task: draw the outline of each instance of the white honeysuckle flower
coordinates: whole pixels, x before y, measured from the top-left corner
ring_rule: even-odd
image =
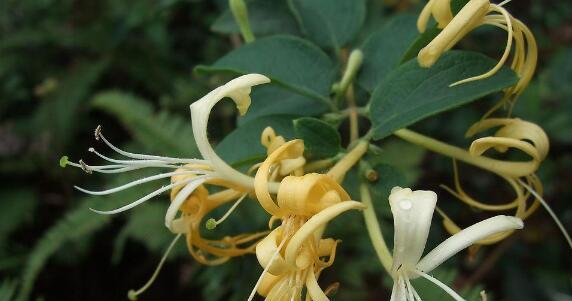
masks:
[[[117,187],[100,191],[94,191],[75,186],[75,188],[85,193],[93,195],[108,195],[146,183],[158,180],[180,178],[181,180],[173,181],[168,185],[163,186],[135,201],[114,210],[104,211],[92,209],[95,213],[106,214],[115,214],[128,210],[145,202],[150,199],[175,188],[180,195],[174,198],[166,213],[165,224],[172,232],[177,233],[175,223],[177,214],[188,197],[201,185],[211,183],[231,187],[235,187],[243,193],[253,190],[254,178],[242,173],[225,163],[214,151],[207,138],[207,126],[210,113],[215,104],[226,97],[231,98],[236,104],[240,114],[245,114],[251,102],[250,93],[253,86],[270,82],[269,78],[260,74],[247,74],[234,79],[212,91],[191,105],[192,125],[196,143],[203,159],[189,158],[177,158],[134,153],[125,151],[114,145],[102,134],[101,125],[95,129],[95,138],[102,141],[124,159],[116,159],[105,156],[93,148],[88,150],[110,164],[97,166],[86,164],[82,159],[77,162],[70,162],[67,156],[61,157],[60,164],[63,168],[68,165],[80,168],[88,173],[120,173],[147,168],[169,169],[174,171],[160,173],[133,181]],[[269,187],[272,192],[277,190],[278,183],[270,183]]]
[[[391,209],[394,219],[394,240],[393,263],[391,273],[394,283],[391,297],[391,301],[419,301],[421,299],[409,280],[422,277],[432,282],[444,290],[456,300],[465,300],[443,283],[428,274],[446,260],[477,241],[502,232],[523,228],[523,223],[521,219],[513,217],[500,215],[484,220],[473,225],[448,238],[422,258],[421,257],[425,248],[433,214],[436,206],[437,196],[433,191],[412,190],[408,188],[394,187],[391,191],[389,199]]]

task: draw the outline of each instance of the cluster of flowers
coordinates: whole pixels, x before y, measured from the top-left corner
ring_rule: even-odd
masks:
[[[109,211],[95,211],[102,214],[114,214],[128,210],[169,190],[171,202],[165,216],[165,226],[176,235],[169,251],[180,236],[185,235],[189,252],[198,262],[209,265],[221,264],[234,257],[255,253],[263,271],[248,300],[257,293],[269,300],[327,300],[337,284],[321,289],[318,279],[322,271],[334,263],[339,240],[323,237],[328,222],[348,210],[364,210],[368,229],[383,265],[394,280],[391,300],[421,301],[410,280],[422,276],[442,288],[456,300],[464,300],[458,294],[428,273],[460,251],[474,244],[487,244],[501,241],[515,230],[523,228],[523,222],[541,203],[542,186],[535,173],[548,151],[548,140],[542,129],[535,124],[514,118],[487,118],[497,109],[504,105],[511,106],[530,80],[536,65],[536,44],[530,31],[523,23],[511,16],[501,4],[497,5],[485,0],[471,0],[454,17],[450,7],[450,0],[430,0],[419,17],[418,28],[423,33],[430,17],[434,17],[442,31],[418,54],[420,66],[429,67],[473,29],[484,24],[494,25],[509,32],[506,49],[499,63],[486,74],[459,81],[455,85],[485,78],[495,74],[504,64],[511,52],[513,41],[516,46],[511,67],[521,78],[516,85],[505,90],[501,102],[467,132],[468,137],[495,127],[500,127],[494,136],[476,139],[467,151],[405,129],[394,132],[397,136],[437,152],[490,171],[506,180],[516,192],[516,199],[507,204],[491,205],[475,200],[462,189],[455,163],[455,189],[445,187],[449,192],[472,207],[492,211],[516,209],[515,216],[498,215],[462,229],[440,210],[446,228],[452,235],[422,258],[437,200],[435,192],[395,187],[388,198],[394,220],[394,242],[392,256],[388,251],[371,209],[372,201],[367,188],[361,190],[361,200],[353,200],[340,184],[345,175],[369,149],[367,138],[357,141],[339,162],[322,169],[323,173],[312,172],[304,155],[304,142],[300,140],[287,141],[268,127],[261,134],[261,144],[267,149],[267,158],[244,173],[233,168],[217,155],[208,141],[207,126],[210,113],[215,104],[224,98],[232,98],[241,116],[249,110],[251,87],[271,82],[266,76],[259,74],[243,75],[217,88],[190,106],[194,138],[203,159],[175,158],[131,153],[116,147],[105,138],[99,126],[95,132],[95,138],[102,141],[125,159],[111,159],[93,149],[89,150],[111,164],[95,166],[62,158],[61,164],[78,167],[87,172],[118,173],[147,168],[173,170],[137,180],[115,188],[102,191],[91,191],[78,187],[82,192],[98,195],[109,194],[156,180],[171,179],[170,183],[121,208]],[[214,240],[201,237],[201,227],[213,229],[227,218],[244,199],[255,199],[269,215],[268,229],[257,233],[246,233]],[[515,162],[495,159],[482,155],[491,148],[504,153],[510,148],[522,151],[531,157],[531,161]],[[233,203],[222,218],[204,220],[214,209]],[[164,257],[155,274],[142,289],[128,292],[130,299],[136,299],[151,283],[163,263]],[[526,203],[532,196],[534,200],[530,206]],[[382,204],[388,200],[374,200]],[[218,187],[214,193],[212,187]]]

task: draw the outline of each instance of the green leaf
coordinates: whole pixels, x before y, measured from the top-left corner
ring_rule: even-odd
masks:
[[[416,17],[411,15],[401,15],[392,19],[382,28],[375,32],[367,39],[362,48],[364,55],[364,59],[362,67],[357,80],[362,87],[371,93],[378,84],[384,80],[390,72],[399,65],[405,52],[415,40],[418,35],[416,27]]]
[[[305,150],[305,155],[310,158],[317,159],[332,157],[338,154],[342,150],[341,143],[341,138],[336,128],[325,122],[315,118],[305,117],[294,120],[294,129],[297,137],[304,140]]]
[[[470,102],[497,91],[515,84],[519,78],[508,68],[504,67],[493,76],[486,79],[449,87],[450,84],[469,77],[481,74],[491,69],[497,63],[492,59],[477,53],[460,51],[449,51],[442,56],[435,65],[430,68],[423,68],[419,66],[416,60],[409,61],[392,72],[374,91],[370,100],[370,113],[374,138],[379,139],[386,137],[394,131],[408,126],[424,118],[456,107]]]
[[[96,107],[116,116],[133,134],[135,139],[146,147],[151,151],[161,155],[193,157],[198,155],[198,150],[195,143],[193,135],[190,121],[164,111],[157,114],[156,115],[150,103],[136,96],[120,91],[108,91],[97,94],[94,98],[92,104]]]
[[[277,135],[283,136],[286,139],[292,139],[294,136],[294,131],[292,123],[294,116],[284,115],[272,115],[255,119],[237,128],[229,134],[217,145],[216,150],[217,154],[228,163],[233,164],[250,159],[260,161],[264,160],[266,156],[266,150],[261,144],[260,139],[262,131],[267,127],[272,127]]]
[[[305,35],[323,47],[340,48],[346,45],[354,39],[365,21],[366,11],[365,0],[289,0],[290,6],[298,21]]]
[[[305,40],[291,36],[273,36],[255,40],[253,43],[246,44],[232,51],[217,61],[213,65],[207,66],[202,65],[195,68],[197,73],[229,72],[235,74],[259,73],[268,76],[272,81],[296,92],[316,99],[325,103],[330,103],[328,98],[336,71],[335,67],[327,55],[316,46]]]
[[[326,112],[329,108],[324,103],[318,102],[311,98],[303,95],[294,93],[291,91],[280,86],[272,84],[258,86],[253,89],[251,95],[252,101],[247,114],[238,118],[238,122],[239,126],[254,119],[264,116],[282,114],[282,115],[303,116],[316,116]]]
[[[256,0],[247,2],[249,22],[253,33],[257,36],[262,36],[280,33],[298,35],[299,31],[298,26],[294,17],[291,13],[285,0]],[[211,26],[211,30],[220,33],[227,34],[240,33],[239,25],[238,27],[233,16],[229,9],[226,9],[216,20]]]

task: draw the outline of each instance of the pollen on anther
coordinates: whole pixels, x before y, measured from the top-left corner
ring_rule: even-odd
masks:
[[[96,141],[97,140],[101,139],[100,138],[102,128],[101,125],[98,125],[95,130],[94,133]]]
[[[92,172],[92,171],[89,167],[83,160],[79,160],[80,167],[81,167],[83,171],[89,174],[93,173]]]

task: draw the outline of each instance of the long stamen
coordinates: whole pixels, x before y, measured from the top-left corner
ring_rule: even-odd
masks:
[[[151,286],[160,272],[168,256],[172,250],[176,243],[182,235],[183,234],[178,234],[173,240],[170,244],[165,253],[161,259],[158,265],[154,271],[151,277],[142,287],[135,291],[136,290],[131,290],[128,292],[128,296],[129,300],[137,300],[138,295],[142,294],[145,291]]]
[[[454,299],[457,301],[467,301],[459,295],[452,289],[437,279],[425,273],[415,269],[412,272],[430,281],[442,289],[447,293]]]
[[[134,165],[144,165],[163,164],[170,163],[172,162],[167,162],[164,160],[152,159],[144,159],[126,160],[114,159],[106,156],[98,152],[92,147],[87,150],[97,155],[99,157],[109,162],[121,164],[129,166]]]
[[[82,188],[78,186],[73,186],[78,190],[85,193],[93,195],[106,195],[121,191],[135,186],[160,179],[167,178],[173,176],[190,174],[205,173],[201,170],[193,170],[191,171],[184,171],[164,173],[136,180],[120,186],[114,188],[101,191],[93,191]]]
[[[546,201],[531,187],[528,185],[523,181],[519,179],[518,182],[530,192],[543,206],[552,218],[562,233],[570,247],[572,250],[572,240],[570,236],[557,216],[553,211]]]
[[[218,225],[225,221],[231,214],[241,203],[245,198],[248,195],[245,193],[232,205],[222,217],[217,220],[213,218],[211,218],[207,221],[206,226],[207,229],[211,230],[215,229]]]
[[[107,211],[102,211],[90,208],[93,212],[100,214],[109,215],[119,213],[130,209],[135,207],[156,196],[175,187],[183,185],[195,180],[197,178],[191,178],[193,179],[188,179],[176,182],[170,185],[164,186],[129,204],[113,210]]]
[[[87,173],[93,173],[93,172],[109,174],[114,173],[121,173],[140,169],[153,167],[158,168],[170,168],[174,169],[185,168],[177,165],[163,164],[157,164],[139,165],[131,166],[122,164],[100,165],[90,165],[81,160],[77,163],[67,160],[63,163],[59,164],[64,167],[68,165],[75,167],[80,168]],[[59,160],[62,161],[63,159]]]
[[[506,0],[498,4],[499,7],[500,5],[501,7],[504,6],[512,1],[513,0]]]
[[[101,132],[101,128],[99,125],[96,130],[96,140],[100,139],[109,147],[113,150],[122,155],[131,158],[135,159],[150,160],[159,160],[168,162],[173,163],[193,163],[206,164],[207,162],[206,160],[196,159],[189,159],[179,158],[165,157],[153,155],[140,154],[128,152],[121,149],[115,146],[106,139]]]
[[[256,283],[247,301],[252,301],[253,298],[264,276],[268,271],[270,267],[280,252],[286,241],[284,238],[277,248],[275,252],[270,259]]]

